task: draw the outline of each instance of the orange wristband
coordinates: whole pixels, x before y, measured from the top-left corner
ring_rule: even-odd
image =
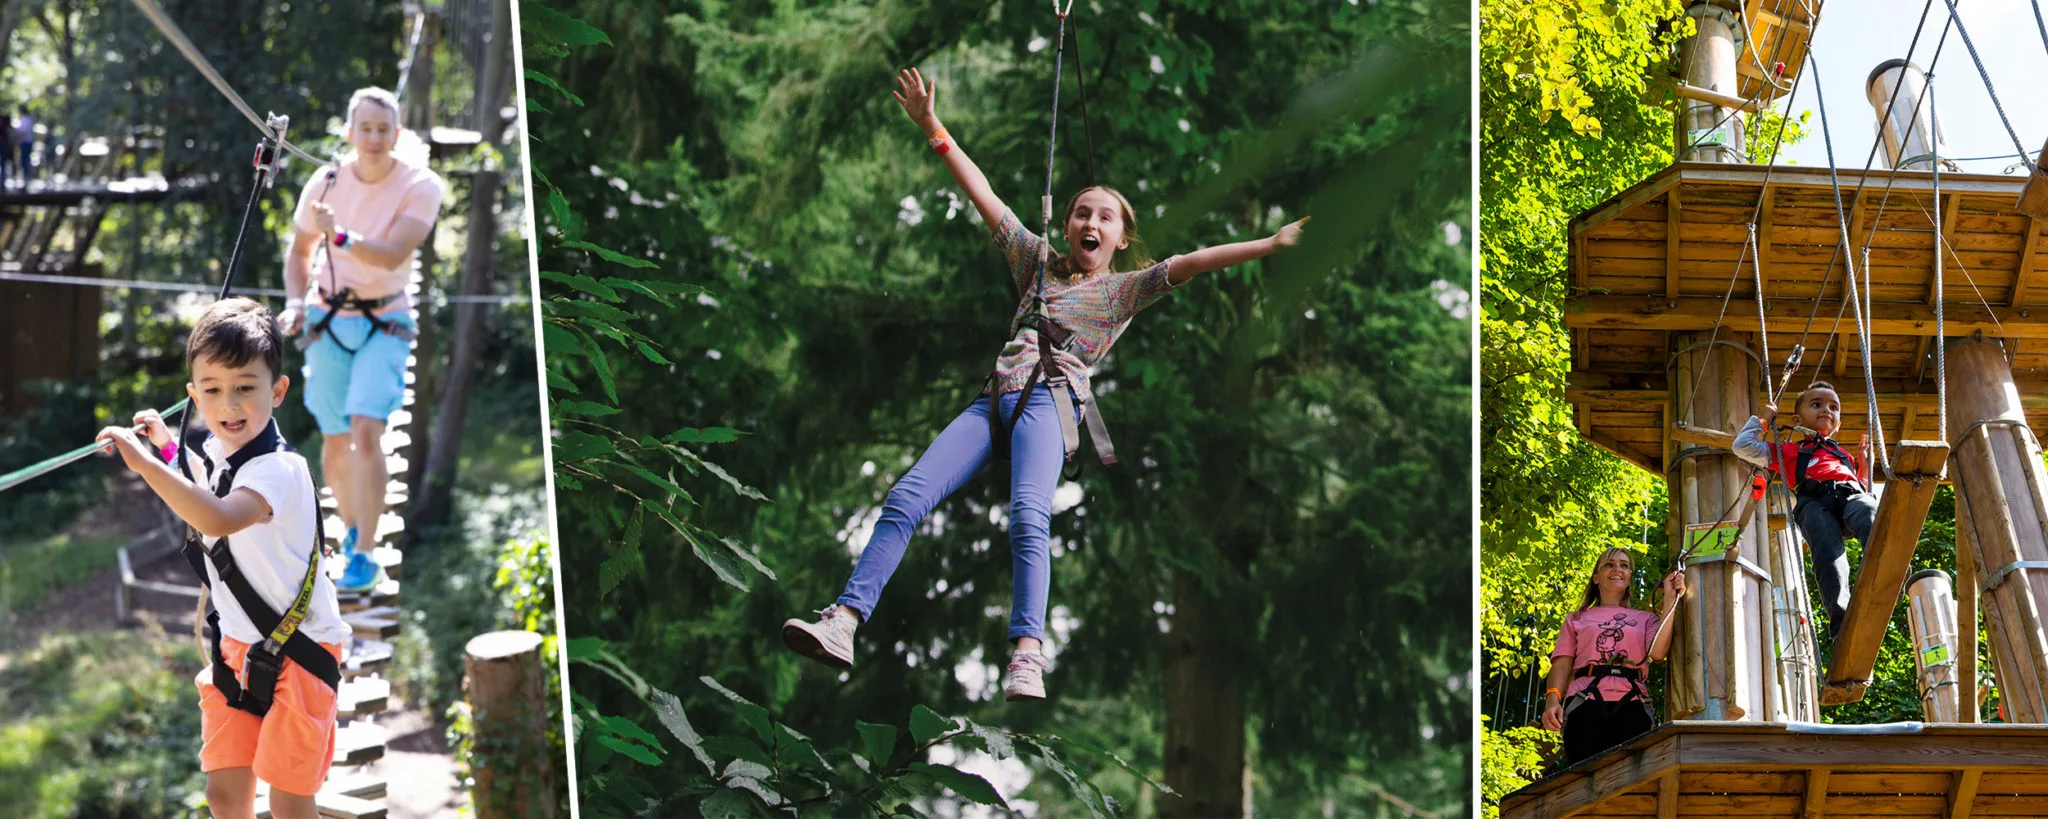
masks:
[[[942,127],[928,138],[928,145],[937,153],[943,156],[952,148],[952,141],[946,129]]]

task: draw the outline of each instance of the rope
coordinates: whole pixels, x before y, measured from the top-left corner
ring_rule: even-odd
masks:
[[[2043,14],[2039,0],[2032,0],[2031,4],[2033,13],[2044,44],[2044,48],[2048,48],[2048,21],[2044,21]]]
[[[426,22],[426,15],[423,9],[412,14],[413,31],[409,39],[406,53],[399,67],[399,76],[393,94],[402,104],[418,49],[422,41]]]
[[[2021,153],[2021,162],[2033,173],[2040,173],[2040,169],[2028,155],[2026,146],[2022,144],[2007,116],[1991,79],[1959,15],[1955,0],[1943,0],[1950,11],[1951,19],[1961,36],[1975,66],[1980,74],[1995,110],[2016,151]],[[2048,31],[2044,31],[2044,42],[2048,42]],[[2036,9],[2038,15],[2038,3],[2035,3]]]
[[[1848,276],[1849,307],[1856,315],[1859,340],[1862,345],[1862,363],[1864,372],[1869,424],[1876,437],[1878,462],[1883,466],[1886,476],[1890,477],[1890,466],[1885,453],[1882,428],[1878,418],[1878,408],[1871,363],[1870,346],[1862,299],[1857,291],[1854,262],[1845,257]],[[1841,238],[1841,246],[1845,248],[1851,245],[1847,216],[1843,209],[1838,170],[1835,162],[1829,120],[1825,105],[1824,83],[1818,75],[1820,71],[1817,58],[1809,52],[1808,58],[1816,77],[1816,94],[1822,121],[1824,144],[1828,158],[1828,167]]]
[[[1820,304],[1828,285],[1831,281],[1836,260],[1842,257],[1849,245],[1846,241],[1838,246],[1825,269],[1823,281],[1816,292],[1807,323],[1801,334],[1798,346],[1803,347],[1820,308]],[[1909,44],[1905,60],[1909,65],[1917,49],[1933,0],[1925,0],[1922,13],[1915,27],[1915,33]],[[1880,141],[1874,141],[1863,165],[1862,178],[1867,179]],[[1895,94],[1888,103],[1880,122],[1889,122],[1895,110],[1897,99]],[[1831,178],[1836,170],[1831,158],[1830,163]],[[1941,40],[1945,43],[1946,26]],[[1938,61],[1940,50],[1938,45],[1936,55]],[[1832,335],[1829,342],[1830,348],[1833,342]],[[1839,210],[1839,194],[1837,200]]]
[[[330,164],[330,160],[321,160],[285,140],[285,127],[275,127],[256,113],[219,74],[154,0],[134,0],[135,5],[166,37],[181,54],[269,140],[311,163],[318,165]],[[289,118],[272,117],[287,123]]]
[[[0,476],[0,493],[40,476],[99,452],[110,451],[113,442],[95,442]],[[191,399],[185,398],[159,413],[166,416],[184,411]]]
[[[172,292],[215,292],[215,288],[207,284],[97,278],[73,276],[0,272],[0,281],[7,281]],[[431,304],[483,304],[516,305],[529,303],[531,297],[521,294],[489,295],[457,295],[426,296],[423,300]],[[284,298],[288,295],[283,289],[234,287],[230,293],[236,295]]]
[[[1046,184],[1041,203],[1041,239],[1034,308],[1042,313],[1045,304],[1044,293],[1051,242],[1051,220],[1054,177],[1054,162],[1058,129],[1057,121],[1060,80],[1062,73],[1066,22],[1073,0],[1068,0],[1065,9],[1060,6],[1059,0],[1053,0],[1052,4],[1058,20],[1055,56],[1055,80],[1053,87],[1046,168]]]

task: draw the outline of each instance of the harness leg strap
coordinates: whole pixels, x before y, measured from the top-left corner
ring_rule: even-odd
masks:
[[[1073,400],[1067,381],[1064,377],[1058,377],[1049,382],[1048,386],[1055,402],[1063,445],[1063,459],[1070,460],[1079,448],[1079,432],[1075,415]]]
[[[1104,465],[1113,465],[1118,463],[1113,444],[1098,409],[1097,402],[1091,399],[1083,404],[1083,412],[1089,435],[1095,451]]]

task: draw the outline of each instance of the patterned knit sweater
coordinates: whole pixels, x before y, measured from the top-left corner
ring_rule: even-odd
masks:
[[[1079,402],[1091,401],[1090,369],[1110,349],[1135,315],[1175,288],[1168,278],[1171,257],[1141,271],[1099,274],[1084,281],[1065,283],[1055,272],[1047,275],[1044,292],[1050,317],[1073,334],[1069,347],[1056,353]],[[1039,247],[1046,240],[1025,228],[1012,211],[1007,211],[992,232],[996,245],[1003,251],[1021,298],[1010,326],[1011,337],[997,360],[995,390],[997,395],[1022,389],[1039,359],[1037,330],[1021,327],[1031,308],[1036,287]],[[1048,268],[1057,272],[1062,254],[1053,251]]]

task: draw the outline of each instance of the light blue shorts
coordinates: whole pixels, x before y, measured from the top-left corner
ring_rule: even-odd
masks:
[[[352,417],[368,417],[383,422],[401,407],[405,388],[404,373],[411,343],[384,332],[375,332],[367,317],[354,314],[335,316],[326,333],[306,349],[303,371],[305,403],[324,436],[348,434]],[[309,305],[305,325],[308,330],[319,323],[327,311]],[[381,319],[388,325],[416,326],[408,312]]]

